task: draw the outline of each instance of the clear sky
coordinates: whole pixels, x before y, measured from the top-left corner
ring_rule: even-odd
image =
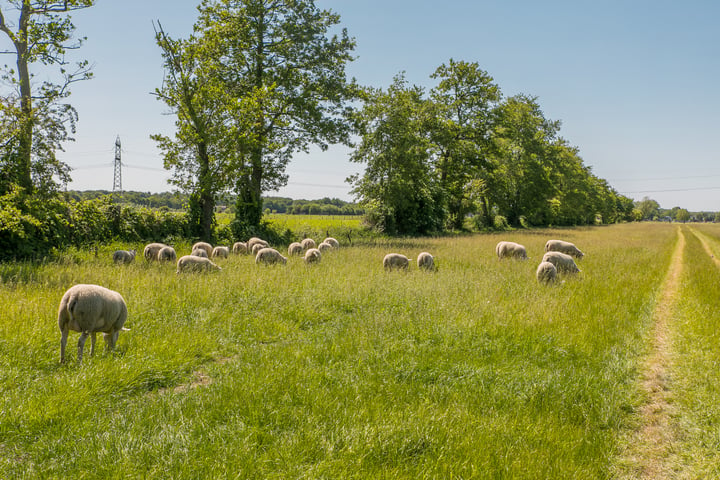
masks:
[[[428,75],[451,58],[477,63],[494,78],[505,96],[523,93],[536,96],[547,118],[562,121],[561,135],[578,148],[585,163],[620,192],[636,200],[648,195],[665,208],[679,206],[692,210],[720,211],[720,27],[720,2],[713,0],[607,0],[602,2],[586,0],[318,0],[316,5],[339,12],[342,24],[357,41],[356,59],[347,70],[360,84],[386,88],[397,73],[405,71],[408,82],[429,88],[434,84]],[[80,115],[75,143],[69,143],[61,158],[74,168],[71,189],[112,189],[115,136],[122,138],[123,189],[158,192],[170,190],[159,153],[149,135],[156,133],[172,134],[174,121],[163,104],[150,95],[163,78],[160,52],[154,41],[151,20],[160,20],[169,35],[186,37],[197,17],[196,0],[98,0],[96,6],[73,15],[79,34],[89,37],[79,54],[95,63],[95,79],[74,85],[71,100]],[[346,148],[297,156],[289,166],[289,186],[272,194],[311,199],[328,196],[351,200],[345,178],[363,167],[349,162]]]

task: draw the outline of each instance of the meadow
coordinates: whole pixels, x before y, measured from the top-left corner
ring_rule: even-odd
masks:
[[[72,251],[51,262],[0,264],[0,478],[569,478],[633,478],[638,468],[624,453],[641,423],[640,406],[647,400],[639,382],[643,361],[650,351],[654,309],[680,232],[684,235],[683,278],[671,325],[675,455],[671,460],[679,478],[719,477],[720,405],[718,398],[720,347],[717,337],[719,267],[709,252],[720,259],[720,226],[644,223],[570,229],[550,229],[418,239],[372,239],[325,254],[321,263],[308,268],[297,256],[284,266],[258,267],[249,255],[220,260],[222,272],[176,276],[174,265],[137,262],[121,267],[111,263],[112,250],[129,245],[106,245],[95,252]],[[69,362],[59,365],[58,305],[64,291],[75,283],[97,283],[122,293],[130,315],[113,354],[99,349],[92,358],[87,344],[82,366],[75,363],[77,332],[68,341]],[[546,239],[571,240],[585,252],[578,276],[563,276],[556,286],[539,286],[534,275]],[[401,252],[414,259],[421,250],[435,254],[438,272],[384,272],[381,259],[388,252]],[[498,261],[493,250],[499,240],[514,240],[527,246],[529,261]],[[178,254],[188,254],[188,245],[178,245]]]

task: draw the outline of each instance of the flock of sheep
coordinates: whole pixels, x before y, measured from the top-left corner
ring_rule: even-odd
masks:
[[[78,363],[81,363],[84,345],[89,335],[91,339],[91,356],[95,353],[96,333],[103,333],[109,351],[114,349],[120,331],[126,330],[124,326],[128,312],[124,299],[119,293],[98,285],[78,284],[66,291],[61,300],[58,315],[58,324],[61,331],[61,343],[60,362],[64,363],[66,346],[69,330],[82,333],[78,342]],[[144,248],[143,255],[147,262],[163,262],[176,261],[178,274],[193,271],[217,271],[222,269],[212,259],[226,258],[231,254],[254,254],[256,264],[286,264],[288,259],[262,239],[254,237],[245,242],[236,242],[231,249],[225,246],[212,247],[208,242],[197,242],[192,246],[191,253],[178,258],[174,248],[161,243],[151,243]],[[537,280],[542,283],[554,283],[559,273],[576,273],[580,271],[573,258],[582,258],[583,254],[574,244],[559,240],[549,240],[545,246],[545,253],[536,271]],[[301,255],[307,264],[319,263],[323,252],[339,248],[339,242],[331,236],[319,244],[309,238],[290,244],[288,248],[288,256]],[[499,259],[509,258],[528,259],[525,247],[515,242],[501,241],[496,245],[496,253]],[[407,270],[410,262],[409,257],[398,253],[389,253],[382,258],[384,270]],[[433,255],[423,251],[417,258],[417,266],[419,270],[433,271],[437,269]],[[121,265],[133,262],[137,253],[133,250],[120,250],[113,253],[113,261]]]
[[[554,283],[557,278],[558,272],[574,274],[581,272],[574,260],[576,258],[580,259],[585,255],[572,243],[561,240],[548,240],[545,245],[544,254],[541,261],[536,270],[536,276],[538,281],[545,284]],[[496,245],[496,254],[499,259],[509,258],[528,259],[527,254],[524,246],[514,242],[502,241]]]
[[[61,334],[60,362],[64,364],[67,339],[70,331],[81,332],[78,344],[78,364],[82,361],[83,349],[88,336],[91,338],[91,356],[95,353],[96,333],[103,333],[108,350],[113,350],[120,331],[126,330],[124,324],[127,318],[127,306],[122,296],[117,292],[98,285],[86,284],[77,284],[66,291],[61,300],[58,315],[58,323]],[[178,260],[176,250],[171,246],[160,243],[152,243],[145,246],[143,255],[147,262],[177,262],[177,274],[193,271],[218,271],[222,268],[210,259],[226,258],[230,255],[231,249],[226,246],[217,246],[213,248],[208,242],[196,242],[191,249],[191,254],[182,256]],[[254,236],[246,242],[236,242],[232,248],[234,254],[254,254],[256,264],[286,264],[288,258],[269,246],[268,242]],[[302,255],[305,262],[309,264],[318,263],[322,256],[322,252],[339,248],[340,244],[335,238],[329,237],[318,245],[314,240],[307,238],[301,242],[293,243],[288,247],[288,255]],[[127,264],[135,261],[136,250],[118,250],[113,253],[113,261],[118,264]]]

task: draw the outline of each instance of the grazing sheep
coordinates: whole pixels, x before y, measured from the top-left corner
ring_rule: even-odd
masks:
[[[174,262],[177,257],[176,252],[174,248],[170,246],[165,246],[158,252],[157,256],[158,261],[162,262],[166,261],[170,261]]]
[[[290,256],[297,255],[301,255],[303,250],[302,245],[298,242],[292,242],[288,247],[288,255]]]
[[[572,243],[560,240],[547,240],[545,247],[545,252],[555,251],[563,253],[577,258],[581,258],[585,255]]]
[[[383,267],[387,270],[400,269],[407,270],[409,263],[409,258],[404,255],[396,253],[390,253],[385,256],[383,260]]]
[[[339,248],[340,246],[339,241],[332,237],[328,237],[323,240],[323,243],[327,243],[331,245],[334,248]]]
[[[247,244],[244,242],[234,242],[232,250],[234,254],[246,254],[248,251]]]
[[[526,250],[524,246],[514,242],[504,241],[500,241],[496,246],[495,250],[497,255],[499,259],[508,258],[516,258],[524,260],[528,258],[526,252]]]
[[[268,265],[278,263],[286,264],[287,258],[283,256],[276,250],[272,248],[266,247],[258,251],[255,259],[255,263],[258,264],[262,263]]]
[[[542,261],[538,266],[536,271],[536,275],[538,282],[546,284],[555,283],[557,275],[557,270],[554,264],[548,261]]]
[[[196,249],[192,250],[191,255],[192,256],[194,256],[204,258],[208,258],[208,255],[205,249],[201,248]]]
[[[307,250],[311,248],[317,248],[317,244],[316,243],[313,239],[309,238],[306,238],[301,241],[301,245],[303,249],[303,250]]]
[[[580,271],[572,256],[560,252],[551,251],[544,254],[542,261],[552,263],[556,268],[558,272],[569,273],[579,273]]]
[[[143,254],[146,261],[150,262],[151,261],[158,261],[158,254],[161,249],[167,245],[160,243],[152,243],[145,246]]]
[[[251,252],[255,257],[259,251],[264,248],[269,248],[266,244],[256,243],[252,246],[251,251]]]
[[[127,307],[123,298],[119,293],[101,286],[88,284],[78,284],[67,290],[61,300],[58,315],[58,323],[61,334],[60,362],[65,363],[65,352],[69,331],[76,331],[82,333],[78,342],[78,365],[82,362],[83,350],[87,337],[91,336],[91,356],[95,352],[96,332],[103,333],[106,344],[109,350],[113,350],[121,330],[126,330],[123,326],[127,318]]]
[[[128,264],[133,262],[135,258],[136,254],[136,250],[118,250],[113,253],[113,259],[114,263],[119,264]]]
[[[322,255],[320,250],[316,248],[311,248],[306,251],[304,256],[304,260],[306,264],[319,263],[321,260]]]
[[[332,245],[323,241],[316,248],[322,252],[323,252],[334,249],[333,248]]]
[[[230,253],[229,247],[225,246],[218,246],[213,249],[212,254],[212,258],[228,258]]]
[[[252,252],[255,245],[258,244],[262,245],[263,247],[267,247],[269,246],[268,242],[257,237],[253,237],[248,240],[247,244],[247,248],[248,252]]]
[[[212,254],[213,249],[212,245],[206,242],[200,241],[201,242],[197,242],[192,246],[191,251],[198,250],[196,249],[201,249],[205,250],[206,253],[209,258]]]
[[[434,262],[434,258],[429,252],[423,252],[418,255],[417,260],[417,265],[419,269],[429,271],[435,271],[436,267]]]
[[[209,258],[193,255],[185,255],[178,260],[177,265],[177,274],[190,271],[196,272],[201,271],[218,271],[223,270],[219,266],[212,262]]]

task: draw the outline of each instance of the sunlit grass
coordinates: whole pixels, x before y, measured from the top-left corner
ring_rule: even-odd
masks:
[[[213,274],[176,275],[174,265],[112,265],[112,246],[93,253],[75,252],[61,261],[39,265],[1,265],[0,366],[0,478],[178,478],[607,478],[623,433],[632,428],[640,398],[637,389],[638,359],[646,351],[653,304],[675,241],[673,225],[641,224],[581,229],[524,231],[505,234],[379,241],[360,247],[345,247],[325,255],[320,264],[308,267],[296,256],[286,266],[258,267],[248,255],[218,261],[224,270]],[[130,313],[115,354],[98,353],[77,367],[71,347],[69,364],[59,365],[57,306],[64,291],[74,283],[98,283],[123,293]],[[533,274],[548,238],[563,238],[576,243],[587,255],[579,263],[582,273],[552,287],[539,286]],[[393,250],[414,259],[422,250],[436,255],[437,273],[420,272],[413,263],[408,272],[384,272],[381,258]],[[532,258],[527,261],[497,261],[493,248],[500,239],[523,242]]]

